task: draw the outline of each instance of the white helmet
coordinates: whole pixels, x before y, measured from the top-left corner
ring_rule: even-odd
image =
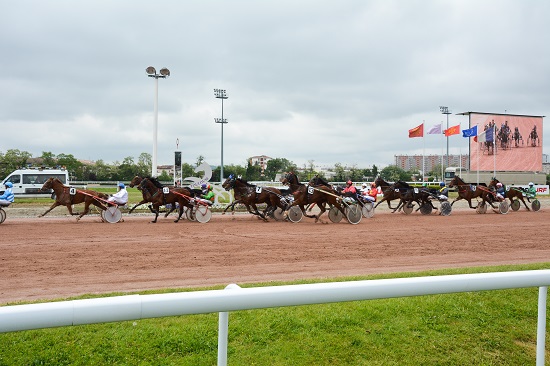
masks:
[[[501,184],[500,182],[495,185],[500,188],[501,186],[502,188],[502,182]]]
[[[529,182],[529,186],[533,186],[535,184],[533,182]]]

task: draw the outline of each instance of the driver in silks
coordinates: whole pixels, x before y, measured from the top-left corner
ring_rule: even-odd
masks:
[[[349,179],[346,183],[346,187],[341,191],[342,196],[346,197],[350,197],[356,200],[358,200],[357,197],[357,190],[353,185],[352,181],[350,180]]]
[[[438,198],[442,201],[447,201],[448,199],[448,195],[449,193],[448,188],[444,182],[440,182],[440,186]]]
[[[209,204],[207,205],[211,205],[214,203],[215,197],[212,186],[209,184],[202,184],[201,186],[202,190],[202,194],[200,197],[202,202]]]

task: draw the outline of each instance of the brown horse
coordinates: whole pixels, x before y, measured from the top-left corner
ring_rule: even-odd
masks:
[[[326,203],[339,209],[346,218],[347,216],[343,207],[340,203],[342,199],[332,187],[325,185],[307,186],[299,182],[298,178],[294,172],[287,172],[281,180],[282,183],[289,186],[293,192],[294,200],[290,207],[295,206],[299,206],[304,216],[311,218],[315,218],[315,222],[319,221],[323,222],[320,218],[326,211],[325,207]],[[306,211],[305,206],[312,203],[315,203],[321,211],[318,215],[308,215]]]
[[[394,212],[401,209],[404,204],[409,204],[413,201],[417,201],[417,198],[413,196],[413,187],[402,181],[398,181],[391,184],[387,182],[382,178],[379,175],[374,182],[376,187],[380,187],[383,194],[383,198],[373,207],[375,208],[383,202],[386,201],[389,209],[394,210],[391,212]],[[400,200],[398,206],[394,208],[391,206],[390,201],[396,200],[398,199]],[[422,204],[418,202],[419,206]]]
[[[471,204],[472,199],[477,198],[481,198],[483,202],[489,202],[494,209],[496,207],[487,199],[487,195],[490,194],[485,184],[481,183],[480,184],[466,183],[456,174],[449,184],[449,188],[457,187],[458,195],[456,199],[451,202],[451,206],[457,201],[463,199],[468,201],[470,209],[477,209]]]
[[[151,203],[149,207],[151,211],[156,215],[152,223],[156,223],[159,215],[159,208],[164,205],[171,204],[174,208],[178,202],[179,208],[179,213],[177,219],[173,222],[177,222],[180,220],[183,213],[183,207],[187,207],[192,210],[194,206],[193,198],[196,193],[192,190],[184,187],[178,188],[165,187],[155,178],[149,177],[151,178],[143,178],[139,184],[139,188],[142,192],[144,199]],[[172,210],[167,213],[165,217],[169,214]]]
[[[512,187],[507,187],[509,188],[505,190],[505,195],[504,197],[509,199],[510,200],[510,204],[512,204],[515,199],[522,201],[526,209],[530,211],[530,209],[526,203],[524,199],[523,192],[520,190],[516,188]],[[488,187],[496,189],[496,186],[499,181],[497,178],[493,177]]]
[[[286,202],[284,202],[281,190],[273,187],[261,187],[249,183],[245,180],[231,175],[222,183],[222,187],[227,191],[233,189],[235,200],[232,204],[233,206],[238,203],[244,204],[250,214],[257,215],[267,222],[267,215],[273,211],[278,207],[285,210],[286,206]],[[257,204],[262,204],[264,202],[267,206],[263,212],[258,211]]]
[[[38,217],[42,217],[58,206],[66,206],[71,215],[79,215],[77,221],[89,212],[89,206],[93,205],[102,210],[106,210],[106,206],[100,201],[109,199],[107,194],[85,189],[81,190],[65,186],[59,179],[51,177],[44,184],[41,189],[43,191],[53,189],[55,196],[55,201],[48,210]],[[72,205],[83,203],[85,204],[84,210],[81,214],[72,212]]]

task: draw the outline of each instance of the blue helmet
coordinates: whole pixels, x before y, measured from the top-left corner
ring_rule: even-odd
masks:
[[[9,181],[5,183],[5,186],[11,188],[13,187],[13,183]]]
[[[119,184],[118,182],[118,187],[122,188],[121,189],[125,188],[125,187],[124,183],[120,182]]]
[[[440,187],[444,187],[445,185],[445,183],[444,182],[440,182],[439,186],[440,184]]]
[[[201,186],[202,189],[206,189],[207,187],[207,186],[204,182]]]

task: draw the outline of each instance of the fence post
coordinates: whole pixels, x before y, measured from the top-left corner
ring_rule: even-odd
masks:
[[[544,366],[545,362],[545,345],[546,323],[546,311],[547,291],[548,287],[542,286],[544,287],[539,287],[538,312],[537,340],[537,345],[536,366]]]
[[[218,359],[217,366],[227,366],[227,359],[228,337],[228,330],[229,312],[220,312],[219,315],[218,340]],[[231,289],[241,289],[237,284],[231,284],[225,287],[226,290]]]

